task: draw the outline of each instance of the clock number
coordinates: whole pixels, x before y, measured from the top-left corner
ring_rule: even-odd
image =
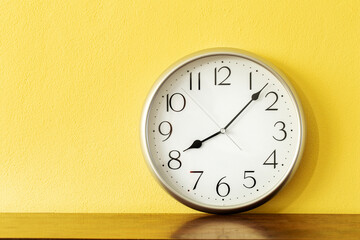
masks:
[[[216,188],[216,190],[217,194],[221,197],[225,197],[229,195],[228,194],[230,193],[230,187],[227,183],[223,182],[220,182],[225,178],[226,178],[226,176],[222,178],[218,181]],[[222,194],[219,191],[220,186],[225,186],[221,188],[225,189],[223,188],[225,187],[226,189],[226,193]]]
[[[278,164],[276,161],[276,150],[274,150],[266,160],[263,164],[264,165],[271,165],[275,168],[273,169],[276,169],[276,165]],[[274,160],[271,162],[269,162],[269,160]]]
[[[195,190],[200,179],[203,174],[204,171],[190,171],[190,173],[199,173],[200,174],[193,188],[193,190]]]
[[[173,128],[172,127],[171,123],[167,121],[164,121],[160,123],[158,127],[158,130],[161,135],[166,136],[167,136],[163,141],[162,139],[163,143],[165,141],[171,136]],[[162,129],[164,130],[162,126],[165,125],[163,124],[168,125],[168,129],[167,127],[168,131],[167,132],[163,132]]]
[[[170,161],[169,159],[168,163],[168,166],[170,169],[175,170],[179,169],[182,165],[181,161],[179,159],[181,155],[179,151],[175,150],[173,150],[169,152]],[[171,156],[175,154],[176,152],[178,156],[176,157]],[[177,163],[174,163],[175,162]]]
[[[284,133],[284,134],[283,138],[279,139],[278,139],[273,136],[274,139],[278,141],[282,141],[286,139],[287,135],[287,132],[285,130],[285,124],[283,121],[279,121],[275,123],[274,126],[275,128],[277,124],[281,124],[282,126],[283,127],[279,129],[280,131]]]
[[[185,108],[186,104],[186,100],[184,96],[180,93],[175,93],[172,95],[170,97],[168,93],[166,96],[166,109],[168,113],[170,109],[175,112],[180,112]],[[178,103],[174,106],[173,103],[174,98],[182,99],[182,104]],[[179,102],[178,100],[177,102]],[[176,97],[177,96],[179,97]]]
[[[217,68],[214,69],[214,75],[215,85],[223,85],[221,86],[227,85],[231,85],[231,83],[225,82],[229,77],[231,75],[231,71],[229,67],[225,66],[222,67],[217,70]],[[219,74],[221,70],[227,71],[227,75],[226,78],[224,78],[219,84],[218,81],[218,72]]]
[[[190,72],[190,90],[193,90],[193,85],[192,72]],[[197,82],[198,86],[198,90],[202,89],[201,88],[200,71],[198,74],[198,82],[197,80],[198,84]]]
[[[249,87],[251,91],[252,89],[252,72],[250,72],[249,75]]]
[[[266,94],[265,97],[266,97],[271,94],[275,95],[275,99],[274,103],[267,108],[266,111],[276,111],[279,109],[277,108],[272,108],[278,100],[278,96],[277,93],[273,92],[270,92]]]
[[[249,188],[249,189],[254,187],[256,184],[256,180],[253,176],[247,175],[253,173],[256,171],[244,171],[244,179],[248,179],[250,180],[251,178],[252,184],[249,186],[248,186],[244,184],[243,185],[244,187]]]

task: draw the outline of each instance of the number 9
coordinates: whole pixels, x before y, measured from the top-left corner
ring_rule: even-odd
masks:
[[[164,136],[168,136],[163,140],[162,139],[163,143],[165,141],[171,136],[172,132],[172,127],[171,123],[167,121],[164,121],[160,123],[158,129],[159,133]],[[168,126],[168,130],[167,132],[163,132],[162,129],[164,130],[162,126],[164,125],[162,124],[167,124]],[[165,130],[167,130],[166,128]]]

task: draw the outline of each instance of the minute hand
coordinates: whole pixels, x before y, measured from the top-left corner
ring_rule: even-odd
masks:
[[[268,82],[261,90],[255,93],[251,96],[251,99],[240,111],[224,128],[225,129],[227,129],[234,121],[253,101],[256,101],[258,99],[261,92],[268,84]]]

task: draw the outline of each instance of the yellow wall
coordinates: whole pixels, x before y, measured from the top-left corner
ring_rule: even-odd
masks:
[[[143,159],[139,143],[139,122],[143,101],[158,75],[174,61],[192,52],[211,47],[233,47],[250,51],[274,63],[290,77],[303,103],[308,125],[308,140],[303,161],[293,180],[272,200],[253,212],[310,213],[360,213],[360,19],[360,1],[293,1],[235,1],[164,1],[55,1],[0,1],[0,212],[194,212],[171,198],[160,188],[150,174]]]

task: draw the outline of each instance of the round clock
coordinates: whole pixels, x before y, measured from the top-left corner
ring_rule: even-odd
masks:
[[[144,107],[141,125],[141,139],[144,156],[152,172],[161,185],[174,197],[185,205],[198,210],[213,213],[229,213],[245,211],[263,204],[278,192],[295,172],[302,155],[305,137],[305,127],[303,114],[300,102],[286,77],[273,66],[250,53],[233,49],[210,49],[193,54],[180,60],[165,71],[160,77],[150,92]]]

